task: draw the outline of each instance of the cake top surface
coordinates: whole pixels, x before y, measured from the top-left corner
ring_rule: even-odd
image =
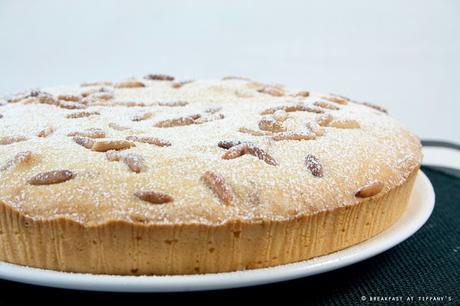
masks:
[[[90,226],[117,220],[145,224],[199,224],[216,225],[234,221],[255,222],[270,220],[284,220],[357,203],[369,197],[381,195],[404,182],[408,175],[421,164],[420,141],[380,107],[331,94],[325,95],[230,76],[219,81],[177,81],[167,75],[150,75],[145,77],[117,82],[101,82],[29,91],[4,99],[0,104],[0,203],[11,207],[31,218],[43,220],[65,218]]]

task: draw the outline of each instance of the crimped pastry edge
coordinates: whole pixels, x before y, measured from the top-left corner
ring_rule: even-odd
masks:
[[[179,224],[136,224],[123,221],[111,221],[93,226],[84,226],[70,219],[60,218],[49,220],[35,220],[20,213],[4,203],[0,203],[0,260],[16,264],[68,272],[126,275],[168,275],[224,272],[267,267],[300,261],[334,252],[366,240],[385,230],[397,221],[405,209],[418,171],[418,167],[412,171],[404,183],[383,194],[342,207],[306,216],[299,216],[290,220],[253,222],[231,221],[221,225]]]

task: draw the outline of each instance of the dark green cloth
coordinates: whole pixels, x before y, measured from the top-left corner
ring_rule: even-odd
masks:
[[[414,305],[426,304],[431,305],[460,305],[460,235],[460,178],[439,169],[423,167],[423,171],[428,175],[434,187],[436,195],[436,203],[433,214],[428,221],[417,233],[401,244],[379,255],[365,261],[334,271],[302,279],[267,285],[247,288],[206,292],[155,294],[125,294],[86,292],[46,288],[5,281],[0,281],[0,302],[13,297],[21,299],[31,297],[40,301],[58,299],[77,302],[91,299],[94,302],[125,302],[131,305],[137,301],[143,301],[143,305],[170,305],[176,302],[185,305],[237,305],[246,304],[259,305],[263,302],[275,302],[285,305],[401,305],[409,304]],[[403,302],[395,300],[369,302],[370,297],[393,297],[398,300],[401,295]],[[430,297],[439,299],[444,297],[443,301],[429,301]],[[406,298],[413,295],[414,301],[409,303]],[[367,301],[362,301],[363,295]],[[425,300],[418,299],[425,296]]]

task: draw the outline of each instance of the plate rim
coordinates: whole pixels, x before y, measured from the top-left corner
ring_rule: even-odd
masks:
[[[421,197],[415,192],[423,193],[426,198],[422,198],[423,205],[416,205],[418,210],[414,218],[408,218],[409,222],[402,224],[404,217],[412,207],[408,206],[398,221],[380,234],[360,243],[336,252],[299,262],[271,267],[241,271],[192,275],[142,276],[99,275],[83,273],[64,272],[23,266],[0,261],[0,278],[6,280],[41,286],[92,291],[119,292],[175,292],[198,291],[237,288],[279,282],[313,275],[326,272],[344,267],[372,257],[385,251],[404,241],[420,229],[426,222],[432,213],[435,202],[435,195],[433,187],[430,181],[423,171],[419,170],[409,201],[416,201],[413,197]],[[396,230],[396,234],[390,233]]]

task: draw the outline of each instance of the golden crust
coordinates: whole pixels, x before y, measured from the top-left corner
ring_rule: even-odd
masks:
[[[108,83],[45,89],[16,95],[0,107],[0,215],[2,227],[0,259],[16,263],[65,271],[123,274],[180,274],[228,271],[293,262],[331,252],[371,237],[394,222],[403,210],[421,159],[420,141],[383,111],[343,97],[319,94],[297,95],[297,90],[240,79],[217,81],[193,81],[177,88],[169,81],[144,79],[124,82],[143,86],[113,87]],[[334,221],[346,225],[345,232],[336,232]],[[355,224],[351,217],[370,221],[371,225]],[[203,180],[207,173],[213,173],[213,179]],[[330,224],[321,230],[319,224]]]
[[[61,271],[124,275],[164,275],[210,273],[241,270],[266,267],[295,262],[330,253],[347,247],[368,239],[386,229],[399,219],[407,204],[418,171],[416,168],[404,183],[385,194],[348,206],[307,216],[296,217],[289,220],[279,221],[246,222],[234,221],[219,225],[187,224],[162,224],[156,225],[135,223],[123,221],[113,221],[100,225],[87,227],[66,218],[38,221],[24,216],[3,203],[0,207],[1,232],[0,239],[0,259],[7,262]]]

